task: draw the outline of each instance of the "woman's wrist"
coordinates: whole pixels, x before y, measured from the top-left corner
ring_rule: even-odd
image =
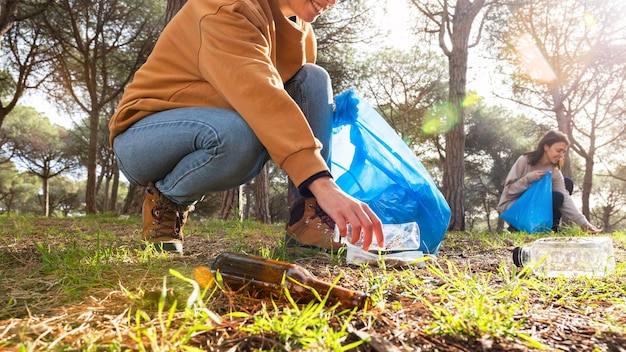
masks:
[[[308,187],[309,191],[314,195],[319,194],[332,188],[334,188],[338,187],[334,181],[330,176],[323,176],[317,178],[310,183]]]
[[[298,185],[298,190],[300,194],[306,197],[310,197],[313,196],[314,192],[312,192],[310,188],[311,186],[316,180],[325,178],[326,179],[331,179],[332,181],[332,176],[329,171],[323,171],[313,175],[306,180],[299,186]]]

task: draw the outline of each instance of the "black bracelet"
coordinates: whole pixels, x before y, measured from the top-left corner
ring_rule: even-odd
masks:
[[[299,187],[298,185],[298,190],[302,196],[307,197],[312,197],[313,195],[309,189],[308,188],[309,185],[315,180],[322,177],[328,177],[332,178],[332,174],[328,171],[323,171],[315,174],[306,179]]]

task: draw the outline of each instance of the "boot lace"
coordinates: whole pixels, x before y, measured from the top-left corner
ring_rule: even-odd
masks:
[[[181,228],[184,221],[183,216],[180,212],[168,209],[160,204],[157,204],[152,210],[154,221],[152,222],[153,226],[150,230],[153,234],[151,238],[164,236],[171,237],[175,239],[182,240],[181,234]]]
[[[318,227],[322,227],[322,224],[328,227],[324,230],[333,231],[334,231],[335,226],[335,222],[320,206],[316,204],[312,205],[309,206],[312,207],[314,212],[308,219],[309,221],[319,217],[320,221],[320,224],[319,222]]]

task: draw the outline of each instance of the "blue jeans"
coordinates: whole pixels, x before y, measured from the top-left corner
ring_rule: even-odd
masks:
[[[255,177],[269,159],[269,154],[247,123],[236,111],[203,107],[188,107],[157,112],[141,119],[114,139],[114,148],[120,170],[131,183],[144,186],[153,181],[158,190],[169,199],[178,204],[196,204],[206,193],[223,191],[243,184]],[[307,63],[284,85],[285,89],[303,111],[315,136],[323,145],[322,156],[330,164],[330,143],[332,135],[332,112],[333,96],[328,73],[321,67]],[[290,181],[294,195],[299,198],[299,193]],[[275,138],[282,138],[278,130]]]

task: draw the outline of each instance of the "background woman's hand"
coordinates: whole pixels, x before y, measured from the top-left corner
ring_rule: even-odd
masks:
[[[601,232],[602,230],[595,227],[594,225],[590,224],[586,224],[582,226],[583,230],[584,230],[592,234],[597,234]]]
[[[535,170],[530,172],[526,175],[526,179],[531,183],[541,179],[541,177],[548,173],[548,171],[546,170]]]
[[[308,187],[315,197],[319,206],[334,220],[341,236],[346,238],[347,234],[347,224],[349,223],[352,231],[350,239],[352,244],[356,243],[359,239],[362,232],[363,234],[363,250],[368,250],[375,235],[378,247],[384,247],[384,238],[381,221],[368,205],[352,197],[347,194],[337,186],[333,179],[326,177],[315,179]]]

